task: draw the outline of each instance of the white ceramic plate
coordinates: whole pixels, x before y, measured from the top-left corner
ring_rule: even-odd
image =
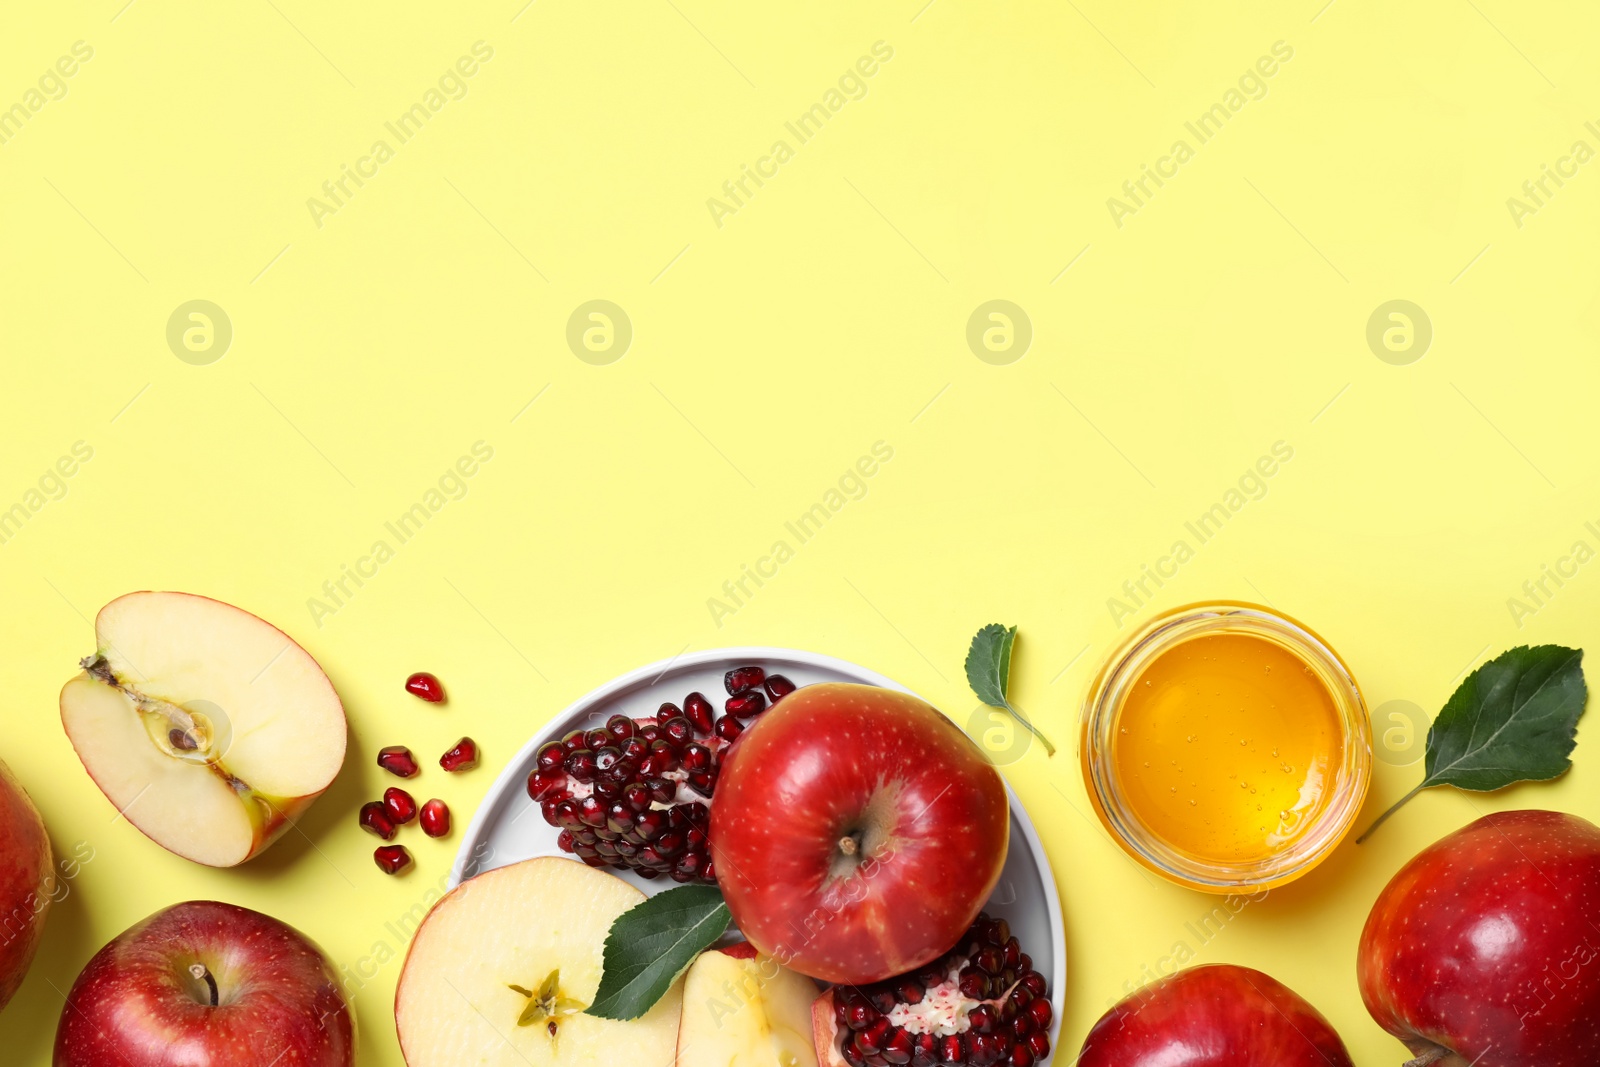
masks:
[[[452,886],[469,876],[537,856],[564,855],[557,845],[558,830],[546,823],[525,789],[539,749],[573,730],[601,727],[611,715],[619,713],[634,717],[653,715],[663,701],[681,704],[688,692],[701,691],[719,710],[725,697],[724,672],[751,663],[787,677],[798,686],[821,682],[858,682],[910,693],[909,689],[879,674],[840,659],[802,651],[777,648],[749,647],[709,650],[647,665],[600,686],[568,707],[538,731],[502,771],[469,825],[451,875]],[[1030,818],[1008,785],[1011,816],[1011,842],[1001,880],[984,911],[1005,918],[1040,972],[1049,979],[1054,1015],[1051,1028],[1052,1059],[1058,1042],[1065,981],[1064,931],[1060,904],[1051,869]],[[606,869],[651,895],[676,886],[670,879],[643,880],[628,871]]]

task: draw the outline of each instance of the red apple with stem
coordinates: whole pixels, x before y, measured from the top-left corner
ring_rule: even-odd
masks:
[[[1451,1067],[1591,1067],[1600,1061],[1600,828],[1580,818],[1555,812],[1531,810],[1491,814],[1438,841],[1404,866],[1378,897],[1361,936],[1357,972],[1364,1002],[1377,1023],[1404,1042],[1416,1057],[1409,1064]]]
[[[186,902],[170,907],[138,923],[101,949],[89,962],[68,994],[57,1031],[53,1067],[267,1067],[291,1063],[301,1067],[351,1067],[355,1058],[355,1019],[332,964],[318,947],[298,931],[268,916],[224,902]]]
[[[1004,782],[980,749],[943,715],[917,697],[877,687],[832,683],[807,686],[786,696],[751,722],[725,756],[711,810],[710,839],[717,879],[739,929],[761,952],[810,977],[849,985],[872,982],[912,970],[946,953],[971,925],[999,879],[1008,848],[1009,810]]]
[[[1343,1043],[1326,1019],[1296,993],[1262,972],[1243,967],[1221,964],[1189,968],[1161,979],[1130,995],[1104,1015],[1089,1033],[1076,1067],[1354,1067]]]
[[[0,761],[0,1010],[18,990],[37,950],[52,897],[54,882],[52,849],[39,813],[4,763]]]

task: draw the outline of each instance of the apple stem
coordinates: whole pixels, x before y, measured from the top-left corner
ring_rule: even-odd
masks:
[[[1018,708],[1008,702],[1005,706],[1015,719],[1020,723],[1045,746],[1047,757],[1054,757],[1056,749],[1045,735],[1033,725],[1027,716]]]
[[[1426,781],[1408,793],[1381,815],[1356,841],[1358,845],[1362,843],[1380,826],[1401,807],[1411,800],[1427,786]],[[1426,1060],[1423,1065],[1430,1063],[1434,1060]]]
[[[1408,1061],[1402,1067],[1429,1067],[1443,1059],[1450,1054],[1450,1050],[1439,1046],[1435,1046],[1414,1059]]]
[[[197,962],[189,968],[191,975],[195,978],[204,982],[209,992],[210,1006],[214,1008],[219,1005],[219,992],[217,983],[214,977],[205,965]]]
[[[858,850],[858,844],[855,838],[848,835],[840,839],[838,846],[839,850],[846,856],[854,856]]]

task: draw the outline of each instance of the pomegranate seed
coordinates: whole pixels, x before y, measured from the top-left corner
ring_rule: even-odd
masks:
[[[445,699],[445,693],[441,682],[436,676],[429,672],[417,672],[409,676],[405,683],[405,690],[425,701],[432,703],[442,703]]]
[[[1007,1062],[1010,1067],[1031,1067],[1036,1060],[1026,1043],[1014,1046]]]
[[[707,733],[711,732],[714,713],[714,707],[706,697],[698,692],[693,692],[686,698],[684,706],[685,714],[700,732]]]
[[[406,791],[397,787],[389,787],[384,793],[383,804],[394,825],[403,825],[410,822],[417,815],[417,806],[413,797]]]
[[[553,742],[541,748],[537,757],[537,766],[540,771],[557,771],[561,770],[567,753],[565,747],[560,742]]]
[[[1032,1001],[1027,1008],[1027,1013],[1037,1028],[1043,1030],[1048,1028],[1053,1016],[1053,1010],[1049,1001],[1043,998],[1039,998]]]
[[[714,731],[717,737],[730,743],[736,739],[744,730],[743,724],[735,717],[731,715],[726,715],[716,721]]]
[[[471,769],[478,765],[479,755],[476,743],[468,737],[463,737],[439,759],[440,765],[445,771],[453,773]]]
[[[744,666],[725,672],[725,686],[729,695],[736,695],[743,691],[761,685],[766,677],[765,672],[760,666]]]
[[[743,719],[752,717],[766,708],[766,699],[760,691],[748,690],[732,696],[726,701],[724,706],[727,713]]]
[[[566,776],[558,771],[554,772],[536,771],[530,774],[528,781],[528,792],[530,797],[535,800],[541,800],[563,789],[566,782]]]
[[[781,698],[793,692],[797,687],[791,680],[781,675],[772,675],[765,680],[764,688],[772,703],[776,703]]]
[[[380,767],[401,778],[410,778],[419,773],[420,767],[411,751],[403,746],[389,746],[380,750],[377,757],[377,763]]]
[[[855,1043],[858,1049],[867,1056],[879,1055],[895,1029],[886,1018],[879,1018],[866,1029],[856,1036]]]
[[[911,1060],[913,1049],[913,1038],[905,1029],[896,1027],[884,1044],[880,1054],[891,1064],[898,1065],[908,1064]]]
[[[1041,1060],[1048,1056],[1050,1047],[1048,1035],[1043,1032],[1036,1032],[1027,1038],[1027,1045],[1036,1058]]]
[[[440,838],[449,834],[451,827],[451,816],[448,806],[441,800],[436,798],[428,800],[421,808],[419,824],[426,835],[432,838]]]
[[[398,831],[383,802],[374,801],[363,805],[359,812],[358,821],[362,828],[386,841],[392,841]]]
[[[634,735],[635,727],[634,721],[623,715],[618,714],[612,716],[607,720],[606,731],[614,744],[620,745]]]
[[[379,846],[374,853],[374,860],[380,870],[389,875],[396,875],[410,867],[413,861],[409,852],[404,846],[396,845]]]

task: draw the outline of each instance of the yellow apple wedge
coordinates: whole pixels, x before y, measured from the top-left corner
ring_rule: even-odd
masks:
[[[813,1040],[812,1006],[819,989],[811,979],[780,966],[772,957],[759,956],[753,946],[743,943],[701,953],[685,975],[683,1015],[679,1030],[676,1067],[818,1067]]]
[[[128,822],[174,854],[214,867],[237,866],[266,849],[328,788],[344,762],[348,728],[340,699],[316,661],[286,634],[248,612],[206,597],[174,592],[136,592],[116,599],[102,609],[96,620],[97,652],[82,661],[83,671],[67,683],[59,698],[64,730],[89,775]]]

